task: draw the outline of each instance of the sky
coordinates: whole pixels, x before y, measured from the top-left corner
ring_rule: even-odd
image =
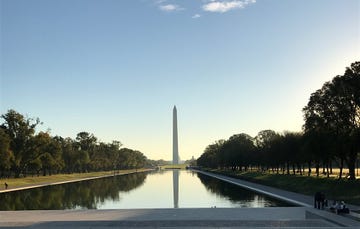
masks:
[[[101,142],[120,141],[125,147],[141,151],[150,159],[172,159],[172,111],[175,104],[177,108],[179,144],[179,153],[182,160],[199,157],[207,146],[220,139],[227,139],[234,134],[245,133],[255,137],[259,131],[269,129],[277,131],[301,131],[304,122],[302,108],[306,105],[311,94],[336,75],[341,75],[350,64],[360,60],[360,0],[304,0],[300,1],[262,0],[40,0],[0,0],[1,15],[0,98],[0,114],[12,109],[29,117],[39,117],[43,123],[37,131],[49,130],[52,135],[75,138],[77,133],[84,131],[94,134]]]

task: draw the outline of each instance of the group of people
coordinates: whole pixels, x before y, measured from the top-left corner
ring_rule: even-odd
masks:
[[[323,192],[316,192],[314,198],[314,207],[319,209],[323,209],[328,206],[328,203]],[[332,205],[329,208],[329,210],[335,212],[336,214],[343,213],[350,213],[349,207],[348,209],[343,201],[339,202],[337,201],[333,201]]]
[[[336,214],[343,213],[348,213],[346,214],[350,213],[350,212],[349,208],[347,208],[343,200],[342,202],[341,200],[340,204],[338,201],[334,201],[331,207],[330,206],[330,210],[336,213]]]

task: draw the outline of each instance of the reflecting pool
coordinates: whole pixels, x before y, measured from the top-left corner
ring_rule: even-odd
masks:
[[[293,205],[259,194],[241,188],[237,186],[205,175],[190,171],[182,170],[162,170],[164,171],[145,172],[86,181],[58,185],[0,194],[0,210],[49,210],[72,209],[122,209],[145,208],[199,208],[222,207],[228,208],[241,207],[284,207]]]

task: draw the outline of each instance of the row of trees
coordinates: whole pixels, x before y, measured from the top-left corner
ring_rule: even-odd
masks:
[[[287,174],[294,173],[306,174],[310,175],[312,167],[315,166],[318,177],[321,166],[324,173],[328,175],[332,173],[332,166],[335,165],[340,168],[340,180],[342,176],[342,170],[346,165],[349,170],[349,179],[356,179],[355,172],[356,163],[360,149],[360,62],[355,62],[346,70],[344,75],[334,77],[332,81],[325,83],[322,88],[312,94],[307,105],[303,108],[305,122],[302,132],[297,133],[287,132],[280,134],[272,130],[266,130],[259,132],[257,136],[253,137],[243,133],[231,136],[228,140],[220,140],[208,146],[197,161],[198,165],[213,168],[229,168],[241,170],[251,167],[255,167],[262,170],[266,170],[270,169],[278,172],[282,171]]]
[[[272,130],[264,130],[259,132],[255,138],[245,133],[237,134],[232,136],[226,140],[220,140],[206,147],[204,152],[197,161],[197,165],[212,168],[216,168],[238,170],[247,170],[251,168],[255,168],[263,171],[271,169],[272,171],[288,173],[288,174],[298,172],[303,173],[304,169],[304,165],[308,160],[309,155],[304,154],[307,151],[301,152],[300,147],[303,136],[299,133],[286,132],[283,134],[279,134]]]
[[[44,175],[62,172],[70,173],[109,170],[128,169],[141,168],[145,166],[147,159],[141,152],[126,148],[121,148],[122,144],[118,141],[114,141],[110,143],[99,142],[95,136],[87,132],[82,132],[78,133],[75,139],[65,138],[58,136],[53,137],[47,132],[42,132],[36,133],[36,128],[40,123],[39,119],[26,118],[21,114],[13,110],[10,110],[1,116],[4,121],[0,126],[0,177],[8,177],[14,175],[14,177],[26,176],[28,174],[40,174]]]

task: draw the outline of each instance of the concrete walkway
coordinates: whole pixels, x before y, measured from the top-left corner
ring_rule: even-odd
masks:
[[[109,210],[68,210],[42,211],[0,211],[0,228],[94,228],[98,229],[103,228],[191,228],[341,228],[345,227],[350,228],[360,228],[360,222],[327,211],[314,209],[312,206],[312,197],[252,183],[224,176],[200,171],[197,172],[238,185],[251,190],[258,192],[302,206],[302,207],[248,208],[212,208],[190,209],[151,209]]]
[[[297,208],[286,208],[286,212],[283,207],[276,207],[272,208],[199,208],[195,209],[191,208],[187,209],[182,208],[176,209],[133,209],[99,210],[58,210],[48,211],[44,210],[34,211],[11,211],[1,212],[0,218],[0,222],[10,222],[14,223],[25,222],[40,222],[63,221],[182,221],[186,220],[193,221],[217,221],[246,220],[250,221],[263,220],[271,221],[282,220],[305,220],[306,216],[304,213],[306,208],[299,207]],[[37,217],[33,217],[35,213]]]
[[[199,170],[193,170],[199,173],[219,179],[242,187],[246,189],[254,191],[278,199],[301,206],[306,207],[314,207],[314,196],[305,195],[276,188],[264,185],[254,183],[243,180],[230,177],[218,174],[206,172]],[[360,206],[348,204],[345,204],[352,210],[360,210]]]
[[[353,213],[350,215],[356,220],[349,218],[351,217],[340,216],[328,211],[322,210],[314,209],[314,197],[293,192],[283,190],[276,188],[250,182],[243,180],[230,177],[218,174],[216,174],[199,170],[193,170],[199,173],[209,176],[234,184],[243,188],[257,192],[278,199],[292,203],[296,205],[302,206],[307,208],[307,212],[311,215],[315,215],[326,220],[337,223],[343,226],[358,226],[360,229],[360,219],[359,214]],[[346,204],[352,210],[360,210],[360,206]]]
[[[59,210],[53,211],[12,211],[0,212],[0,228],[116,228],[120,227],[125,228],[340,228],[344,227],[355,228],[360,228],[360,224],[351,223],[342,221],[343,217],[333,214],[331,220],[326,219],[327,216],[322,217],[305,207],[292,207],[286,208],[280,207],[278,208],[214,208],[192,209],[142,209],[120,210],[67,210],[63,211]]]

